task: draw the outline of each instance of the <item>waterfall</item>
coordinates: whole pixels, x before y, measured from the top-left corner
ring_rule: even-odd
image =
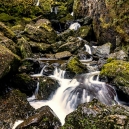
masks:
[[[69,28],[71,30],[76,30],[80,28],[81,26],[78,22],[74,22],[76,23],[71,24]]]
[[[58,6],[53,6],[55,7],[51,7],[51,12],[54,12],[56,15],[58,12]]]
[[[36,109],[41,107],[47,105],[54,111],[59,118],[62,124],[63,125],[65,121],[64,120],[66,115],[75,110],[79,104],[90,101],[94,98],[96,98],[103,103],[109,105],[114,104],[111,102],[114,102],[115,104],[116,93],[114,89],[109,85],[104,82],[100,82],[99,79],[99,71],[83,74],[75,76],[73,79],[65,79],[64,77],[65,71],[55,68],[54,75],[49,76],[56,79],[57,79],[60,85],[56,92],[50,100],[46,101],[41,100],[39,101],[29,101],[29,98],[28,100],[31,106],[32,106]]]
[[[40,0],[38,0],[36,4],[36,6],[39,6]]]
[[[86,52],[87,52],[91,55],[92,54],[91,49],[89,45],[85,44]]]
[[[34,74],[30,76],[32,77],[36,77],[43,76],[44,69],[48,66],[48,64],[46,65],[42,68],[40,73],[38,74]]]
[[[20,124],[24,121],[22,120],[17,120],[14,124],[12,128],[13,129],[14,129]]]

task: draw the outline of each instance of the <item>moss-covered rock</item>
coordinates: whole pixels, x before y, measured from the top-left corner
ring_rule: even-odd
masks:
[[[59,128],[61,125],[60,121],[53,111],[52,109],[47,106],[44,106],[42,107],[36,111],[36,113],[32,116],[27,119],[22,123],[15,128],[17,129],[21,129],[25,128],[30,129],[34,129],[32,128],[38,129],[42,128],[43,129],[55,129],[53,128],[59,129]]]
[[[23,74],[18,74],[13,77],[13,87],[18,89],[22,92],[27,94],[28,96],[32,96],[35,91],[35,90],[37,86],[37,81],[35,80],[31,77],[25,73],[21,73]]]
[[[70,69],[70,71],[75,73],[78,74],[82,73],[86,73],[87,71],[86,67],[81,63],[77,57],[72,57],[68,60],[67,67],[69,71]]]
[[[42,100],[46,100],[50,99],[57,89],[58,87],[59,89],[59,85],[57,81],[58,80],[53,79],[49,77],[43,76],[44,77],[40,77],[39,80],[39,89],[37,94],[36,95],[36,99]]]
[[[14,72],[16,72],[19,65],[20,59],[18,56],[13,53],[8,49],[1,45],[0,46],[0,78],[1,78],[11,71]]]
[[[11,39],[14,39],[16,35],[15,34],[12,30],[11,32],[11,28],[10,30],[6,25],[1,22],[0,23],[0,31],[7,37]]]
[[[18,70],[19,73],[34,74],[36,74],[40,72],[41,70],[39,61],[29,58],[23,60],[22,59],[21,64]]]
[[[121,37],[122,41],[121,39],[120,44],[127,43],[129,42],[129,37],[128,33],[129,29],[128,28],[129,18],[127,14],[129,13],[128,6],[129,8],[129,1],[127,0],[113,0],[115,1],[109,0],[103,0],[99,1],[89,0],[91,1],[85,0],[83,1],[79,0],[75,0],[74,2],[74,6],[73,8],[75,17],[80,17],[91,16],[93,19],[93,27],[96,37],[100,44],[101,43],[110,42],[112,43],[114,48],[115,48],[116,42],[116,36]]]
[[[81,26],[76,33],[78,34],[75,34],[79,37],[80,37],[89,41],[91,40],[92,31],[92,27],[89,25],[85,26]]]
[[[75,37],[69,36],[69,37],[66,42],[67,43],[65,43],[58,48],[58,52],[67,51],[71,52],[73,54],[74,53],[79,49],[85,45],[85,42],[83,40],[79,40],[79,39]]]
[[[33,42],[29,42],[31,49],[33,53],[39,53],[37,52],[46,53],[44,52],[50,53],[51,51],[51,45],[50,44],[42,43]]]
[[[106,76],[112,80],[117,86],[124,86],[128,87],[129,85],[129,80],[128,82],[129,74],[129,63],[125,61],[120,60],[116,60],[108,59],[108,63],[104,65],[100,73],[102,75]]]
[[[22,58],[26,58],[31,57],[32,53],[30,45],[28,41],[22,37],[23,38],[18,39],[17,46],[18,44],[19,49],[19,53],[21,57]]]
[[[31,116],[34,112],[34,108],[32,108],[26,98],[27,96],[19,91],[20,90],[12,90],[11,92],[4,96],[0,96],[0,104],[1,102],[0,109],[1,109],[0,112],[1,116],[0,114],[0,128],[3,129],[1,128],[7,129],[11,129],[13,125],[16,120],[20,120],[25,119],[29,116]]]
[[[73,111],[73,112],[66,116],[65,121],[65,123],[61,129],[104,129],[102,128],[109,129],[124,129],[129,127],[129,108],[127,107],[122,106],[118,105],[111,106],[107,106],[103,104],[102,104],[96,100],[94,100],[91,102],[82,104],[78,106],[77,110]]]
[[[51,27],[46,25],[47,24],[42,24],[39,26],[40,25],[35,25],[27,24],[25,28],[25,32],[27,37],[34,41],[47,43],[52,44],[50,43],[55,43],[56,38],[57,34],[56,33]]]
[[[12,42],[14,41],[10,39],[6,37],[5,37],[3,33],[0,33],[0,43],[3,47],[4,46],[14,53],[17,54],[18,50],[17,49],[17,44],[16,46],[15,42]]]
[[[5,22],[11,21],[15,21],[15,17],[9,15],[5,13],[1,13],[0,16],[0,21]]]

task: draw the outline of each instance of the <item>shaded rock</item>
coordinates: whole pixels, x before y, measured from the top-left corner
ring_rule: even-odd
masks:
[[[26,39],[22,37],[23,38],[18,39],[17,46],[18,44],[19,49],[19,53],[22,58],[24,58],[31,57],[32,53],[31,48],[29,43]]]
[[[32,128],[39,129],[41,128],[46,129],[59,129],[59,128],[61,125],[60,121],[53,111],[52,109],[47,106],[44,106],[42,107],[36,111],[36,113],[32,116],[27,119],[22,123],[15,128],[17,129]]]
[[[41,70],[40,66],[40,62],[36,60],[29,58],[23,60],[22,59],[21,64],[18,70],[19,73],[22,73],[33,74],[31,73],[35,74],[40,72]]]
[[[68,70],[77,74],[84,73],[88,72],[87,71],[86,67],[81,63],[77,57],[71,57],[68,61],[67,66]]]
[[[0,78],[4,77],[5,75],[12,71],[12,72],[16,72],[19,65],[20,59],[18,56],[13,53],[8,49],[1,45],[0,46]]]
[[[6,95],[2,97],[1,95],[0,100],[0,104],[1,102],[0,109],[1,109],[0,112],[1,116],[0,114],[0,128],[3,129],[1,128],[8,129],[12,129],[12,127],[15,121],[21,119],[25,119],[29,116],[30,116],[34,113],[34,109],[30,106],[28,101],[26,99],[26,95],[22,93],[18,90],[12,90],[11,92]]]
[[[33,78],[28,75],[24,73],[22,74],[18,74],[13,77],[13,87],[18,89],[22,92],[27,94],[25,95],[32,96],[35,91],[35,90],[37,86],[37,81],[33,79]]]
[[[68,51],[63,51],[65,52],[60,52],[55,54],[55,58],[58,59],[69,58],[72,54]]]
[[[39,43],[30,41],[29,43],[33,53],[44,52],[50,53],[51,47],[51,45],[49,44],[43,43]]]
[[[37,95],[36,94],[36,99],[42,100],[46,100],[50,99],[57,89],[58,87],[59,89],[59,83],[57,82],[58,81],[49,77],[43,76],[44,77],[40,77],[39,80],[39,89]]]
[[[119,60],[112,60],[108,59],[108,63],[104,65],[102,69],[100,74],[103,76],[107,76],[110,80],[110,81],[116,85],[117,86],[123,86],[123,89],[124,87],[128,88],[129,84],[128,80],[129,76],[129,70],[128,72],[129,67],[129,63],[125,61]],[[124,89],[122,90],[125,91]],[[128,94],[127,92],[126,94]]]
[[[85,26],[81,26],[76,33],[77,36],[87,40],[90,41],[91,40],[91,36],[93,38],[91,35],[92,35],[92,27],[89,25]]]
[[[128,59],[128,55],[122,50],[120,50],[120,51],[112,53],[107,57],[110,58],[120,60],[127,60]]]
[[[66,29],[68,30],[66,30],[62,32],[57,35],[57,40],[61,41],[59,40],[63,41],[66,41],[69,36],[73,36],[75,32],[73,31],[75,30]]]
[[[77,38],[73,37],[69,37],[66,42],[66,43],[60,46],[58,50],[58,52],[67,51],[72,52],[70,53],[74,53],[79,49],[84,46],[85,42],[82,41],[84,40],[80,40]]]
[[[101,1],[88,0],[80,1],[82,0],[78,0],[74,1],[74,5],[73,8],[74,12],[74,16],[77,18],[81,17],[90,16],[93,18],[93,27],[97,40],[102,44],[106,42],[108,42],[112,43],[114,49],[117,41],[116,36],[123,38],[121,39],[123,40],[119,43],[122,44],[125,42],[127,43],[129,41],[129,37],[128,35],[129,31],[129,27],[127,14],[129,13],[129,10],[126,9],[124,10],[125,7],[128,8],[128,2],[123,0],[119,1],[119,0],[112,1],[108,0],[110,1],[101,0]]]
[[[66,44],[62,41],[58,41],[58,42],[51,44],[53,52],[55,53],[58,52],[58,49],[61,45]]]
[[[42,25],[40,26],[36,25],[38,26],[35,25],[27,24],[24,31],[25,31],[27,37],[34,41],[48,43],[50,44],[55,42],[56,38],[56,34],[54,30],[49,26],[48,26],[45,24],[44,23],[42,27]]]
[[[66,121],[62,128],[63,129],[82,129],[86,127],[88,129],[104,129],[102,128],[109,129],[114,129],[116,128],[121,129],[128,128],[129,126],[129,120],[128,122],[129,114],[129,108],[124,106],[119,105],[107,106],[103,104],[102,104],[96,100],[91,101],[93,102],[86,103],[79,105],[76,111],[74,111],[68,115],[66,116],[65,121]]]
[[[17,50],[18,52],[16,44],[10,39],[4,36],[3,33],[0,33],[0,44],[4,46],[14,53],[17,54]]]
[[[5,27],[4,23],[0,22],[0,31],[7,37],[11,39],[14,39],[16,35],[15,34],[12,30],[11,32],[11,28],[10,30],[6,25]]]

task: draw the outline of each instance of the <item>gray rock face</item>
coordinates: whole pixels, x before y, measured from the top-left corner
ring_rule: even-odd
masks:
[[[107,106],[106,105],[99,103],[101,102],[97,102],[97,100],[93,100],[93,101],[89,103],[85,103],[78,106],[77,110],[68,115],[65,120],[66,120],[66,122],[62,128],[63,129],[84,129],[86,126],[86,129],[104,129],[102,128],[109,129],[116,129],[114,128],[121,129],[128,129],[129,127],[128,116],[129,118],[129,109],[128,107],[120,106],[121,105]]]
[[[122,39],[123,40],[118,43],[122,44],[122,41],[125,42],[128,42],[129,40],[129,35],[128,37],[129,29],[129,25],[127,15],[129,12],[126,8],[124,11],[125,6],[127,9],[129,6],[128,2],[123,0],[120,1],[118,0],[113,1],[109,0],[108,1],[102,0],[75,0],[73,8],[75,17],[78,18],[82,17],[89,16],[93,18],[93,29],[97,38],[98,42],[102,44],[110,41],[115,49],[116,44],[118,44],[117,39],[117,37],[121,37]]]

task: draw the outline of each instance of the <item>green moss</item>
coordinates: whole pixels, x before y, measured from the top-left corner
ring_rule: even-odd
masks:
[[[108,61],[110,63],[105,64],[102,69],[100,73],[102,75],[106,76],[114,81],[115,84],[118,85],[129,86],[128,84],[129,84],[128,80],[129,76],[129,63],[125,61],[119,60],[111,60],[110,58],[110,62]]]
[[[5,13],[1,13],[0,16],[0,21],[4,22],[13,21],[15,20],[15,17],[9,15]]]
[[[81,73],[85,73],[86,71],[86,70],[85,66],[81,63],[77,57],[74,57],[70,58],[70,59],[67,64],[67,68],[71,71],[77,74]]]

